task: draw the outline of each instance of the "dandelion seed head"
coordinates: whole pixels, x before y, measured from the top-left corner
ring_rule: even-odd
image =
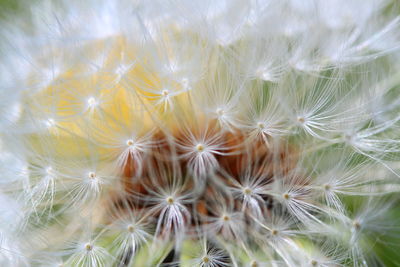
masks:
[[[286,0],[272,4],[268,1],[168,1],[160,5],[147,1],[87,1],[35,2],[19,6],[23,12],[3,17],[0,33],[3,39],[0,69],[0,200],[1,266],[45,266],[59,264],[61,257],[66,266],[157,266],[172,265],[195,266],[348,266],[390,265],[380,252],[398,242],[399,224],[392,214],[396,214],[399,171],[400,138],[398,134],[400,115],[398,62],[400,42],[400,18],[392,0],[363,1],[363,6],[343,0],[318,2]]]

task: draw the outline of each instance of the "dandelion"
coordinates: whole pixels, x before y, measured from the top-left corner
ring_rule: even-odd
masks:
[[[72,254],[66,263],[67,265],[84,266],[105,266],[108,256],[106,251],[102,248],[96,245],[91,241],[83,243],[76,243],[74,247],[71,248]]]
[[[190,172],[192,172],[195,177],[205,177],[209,174],[213,173],[217,169],[219,164],[217,160],[216,156],[225,154],[227,154],[223,152],[228,149],[225,145],[225,141],[221,135],[214,129],[205,129],[197,136],[191,132],[187,132],[187,134],[182,141],[178,141],[178,146],[184,153],[180,156],[188,161],[187,165]]]
[[[110,236],[113,240],[109,245],[111,250],[115,253],[121,264],[129,264],[133,259],[137,251],[142,247],[146,245],[151,238],[151,231],[149,226],[148,217],[136,207],[134,203],[125,201],[122,201],[119,206],[111,207],[110,213],[113,214],[112,219],[107,226],[105,235]]]
[[[400,76],[399,69],[400,31],[399,4],[394,0],[258,1],[232,0],[156,1],[42,1],[20,3],[9,8],[1,4],[0,25],[0,266],[201,266],[205,267],[318,266],[397,266],[400,235],[398,195],[400,188]]]
[[[209,267],[220,266],[229,266],[229,263],[230,264],[228,255],[222,251],[222,250],[215,247],[212,247],[212,244],[207,243],[204,239],[195,249],[196,253],[191,253],[193,254],[191,258],[188,262],[189,263],[193,266]]]

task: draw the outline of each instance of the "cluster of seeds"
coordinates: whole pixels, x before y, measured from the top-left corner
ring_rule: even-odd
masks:
[[[395,264],[400,235],[397,207],[400,176],[400,53],[400,21],[397,4],[390,0],[264,1],[235,0],[231,1],[120,1],[69,1],[33,3],[21,19],[2,19],[0,55],[3,62],[0,67],[0,266],[144,266],[258,267],[263,266],[381,266]]]

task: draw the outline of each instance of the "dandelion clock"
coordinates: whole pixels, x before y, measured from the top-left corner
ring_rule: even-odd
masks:
[[[399,2],[392,0],[215,0],[25,1],[0,1],[0,266],[138,267],[169,266],[231,267],[400,266],[400,10]]]

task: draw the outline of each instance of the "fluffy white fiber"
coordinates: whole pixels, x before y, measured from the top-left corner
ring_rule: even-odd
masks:
[[[400,5],[393,0],[241,0],[91,1],[17,1],[18,12],[1,12],[0,41],[0,266],[207,266],[399,266],[400,216],[398,193],[400,189]]]

